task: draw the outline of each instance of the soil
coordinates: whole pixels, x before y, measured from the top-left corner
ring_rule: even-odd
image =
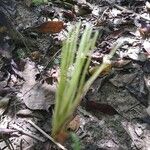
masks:
[[[26,28],[34,26],[44,21],[46,17],[40,16],[40,11],[45,8],[56,11],[52,19],[57,18],[67,22],[67,28],[76,23],[80,18],[84,25],[90,23],[93,25],[95,30],[99,30],[102,33],[98,40],[94,53],[97,58],[93,57],[92,65],[95,65],[95,62],[99,64],[103,55],[107,54],[110,48],[117,39],[123,38],[128,40],[129,44],[121,48],[117,53],[121,57],[126,54],[124,52],[134,48],[141,49],[144,39],[135,35],[136,26],[131,27],[130,24],[126,29],[122,24],[118,25],[116,21],[121,21],[121,19],[128,20],[128,14],[130,15],[129,19],[134,20],[135,14],[133,13],[122,12],[114,6],[116,4],[129,9],[134,7],[143,11],[145,11],[145,2],[140,6],[136,0],[135,5],[124,5],[123,1],[110,2],[113,3],[112,7],[105,1],[89,1],[89,5],[94,11],[92,15],[91,14],[80,16],[80,15],[72,21],[68,20],[62,16],[61,11],[67,9],[56,4],[46,5],[48,4],[31,7],[26,6],[22,1],[14,1],[16,4],[15,27],[27,38],[32,40],[36,43],[34,47],[29,47],[31,54],[36,51],[40,52],[40,56],[39,60],[34,60],[31,56],[23,58],[22,59],[25,64],[23,71],[16,71],[24,80],[16,78],[16,75],[11,74],[11,79],[8,84],[9,88],[13,89],[13,94],[11,94],[10,89],[4,95],[0,93],[1,98],[8,95],[9,99],[9,104],[5,110],[1,115],[0,125],[0,129],[6,128],[20,131],[18,132],[14,132],[6,137],[5,136],[0,139],[0,149],[31,150],[33,149],[38,150],[60,149],[52,142],[35,128],[29,121],[30,120],[40,127],[43,130],[50,135],[51,131],[51,126],[52,114],[54,106],[56,82],[52,76],[52,85],[41,81],[35,80],[40,71],[46,66],[48,61],[52,59],[52,63],[50,63],[48,70],[50,74],[55,75],[59,65],[60,57],[61,42],[67,36],[67,31],[63,31],[57,34],[34,34],[29,36],[22,32]],[[143,54],[140,50],[138,60],[135,60],[128,51],[128,56],[127,60],[131,60],[128,64],[121,67],[115,67],[110,71],[108,75],[100,76],[93,84],[86,95],[81,104],[78,108],[75,115],[78,115],[80,121],[75,123],[78,125],[71,129],[76,134],[80,144],[81,149],[86,150],[150,150],[150,123],[147,123],[149,118],[146,109],[150,101],[150,83],[150,75],[145,62],[149,62],[149,57],[143,58]],[[110,115],[99,110],[88,109],[85,105],[86,101],[93,101],[97,104],[107,104],[116,110],[117,113]],[[69,138],[63,145],[69,150],[73,149],[71,138]],[[109,23],[104,26],[98,25],[99,21],[103,16]],[[0,89],[5,89],[8,80],[1,81]],[[15,46],[17,47],[15,49],[21,52],[26,51],[26,47]],[[123,32],[117,33],[111,29],[112,23],[114,28],[119,30],[123,28]],[[99,15],[95,15],[98,9]],[[143,121],[145,117],[148,117],[146,121]],[[149,37],[145,40],[149,41]],[[117,25],[114,25],[115,20]],[[15,59],[12,56],[11,60]],[[146,69],[144,70],[144,64]],[[23,110],[25,112],[19,112]]]

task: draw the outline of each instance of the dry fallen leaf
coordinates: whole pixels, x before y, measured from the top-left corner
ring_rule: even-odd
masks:
[[[28,61],[27,62],[25,66],[25,70],[23,72],[23,76],[26,82],[25,82],[20,90],[21,93],[19,94],[18,92],[18,96],[23,99],[24,102],[26,106],[32,110],[47,110],[51,107],[50,106],[54,104],[54,99],[56,87],[56,85],[48,85],[47,83],[43,83],[43,84],[35,80],[35,75],[39,73],[37,68],[36,67],[34,62]]]
[[[50,34],[58,33],[66,27],[67,26],[65,26],[63,21],[48,21],[46,22],[45,22],[35,27],[31,27],[26,30],[28,31],[32,31],[40,33],[52,33]]]
[[[86,109],[88,110],[100,112],[111,116],[112,115],[118,114],[118,112],[111,106],[107,104],[102,104],[95,101],[86,101]]]
[[[80,117],[78,115],[74,117],[72,121],[68,124],[67,129],[67,130],[72,131],[77,131],[79,129],[80,125]]]

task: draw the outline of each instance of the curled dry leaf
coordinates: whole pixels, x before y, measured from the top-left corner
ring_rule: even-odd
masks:
[[[50,34],[58,33],[63,30],[66,26],[65,26],[63,21],[49,21],[45,22],[35,27],[31,27],[25,30],[27,31],[31,31],[41,33],[52,33]]]

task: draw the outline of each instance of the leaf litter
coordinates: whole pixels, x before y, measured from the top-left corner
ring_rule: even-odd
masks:
[[[63,40],[66,36],[70,26],[75,24],[78,20],[82,19],[82,27],[90,23],[94,28],[100,32],[95,51],[92,56],[91,68],[89,70],[91,73],[102,61],[103,56],[109,53],[114,42],[118,39],[126,40],[127,41],[116,53],[112,61],[112,65],[105,70],[104,74],[99,76],[92,86],[83,100],[81,106],[84,111],[76,111],[75,114],[76,117],[71,121],[69,129],[73,130],[79,137],[82,149],[92,148],[93,149],[146,149],[150,147],[150,136],[147,126],[149,123],[149,103],[150,99],[149,53],[149,38],[150,34],[149,21],[149,2],[135,0],[134,2],[121,0],[117,1],[99,1],[93,0],[81,1],[73,0],[65,2],[63,1],[50,1],[49,3],[33,5],[31,0],[24,0],[25,3],[14,0],[7,1],[1,0],[0,5],[0,36],[1,41],[0,46],[0,97],[1,115],[0,128],[10,131],[18,130],[17,137],[13,137],[9,135],[8,140],[1,144],[0,148],[9,147],[9,148],[22,149],[26,147],[37,149],[57,149],[51,142],[45,143],[46,137],[25,121],[30,119],[44,129],[50,136],[51,128],[51,121],[55,97],[56,84],[59,80],[58,75],[58,67],[60,58],[59,53]],[[71,150],[69,141],[64,145]],[[86,109],[87,102],[90,110]],[[29,134],[25,137],[22,133]],[[24,58],[21,52],[25,52]],[[34,136],[29,137],[32,133]],[[121,117],[120,114],[126,118]]]

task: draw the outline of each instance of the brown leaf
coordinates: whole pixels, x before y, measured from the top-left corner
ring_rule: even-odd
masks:
[[[32,31],[42,33],[52,33],[50,34],[58,33],[63,29],[65,28],[64,22],[62,21],[49,21],[45,22],[35,27],[28,28],[27,31]]]
[[[108,115],[114,115],[119,113],[111,106],[107,104],[103,104],[93,101],[87,101],[86,104],[86,109],[89,110],[94,111],[101,112]]]
[[[72,121],[68,124],[67,129],[67,130],[71,131],[69,130],[73,131],[77,131],[79,129],[80,125],[80,117],[78,115],[74,117]]]

